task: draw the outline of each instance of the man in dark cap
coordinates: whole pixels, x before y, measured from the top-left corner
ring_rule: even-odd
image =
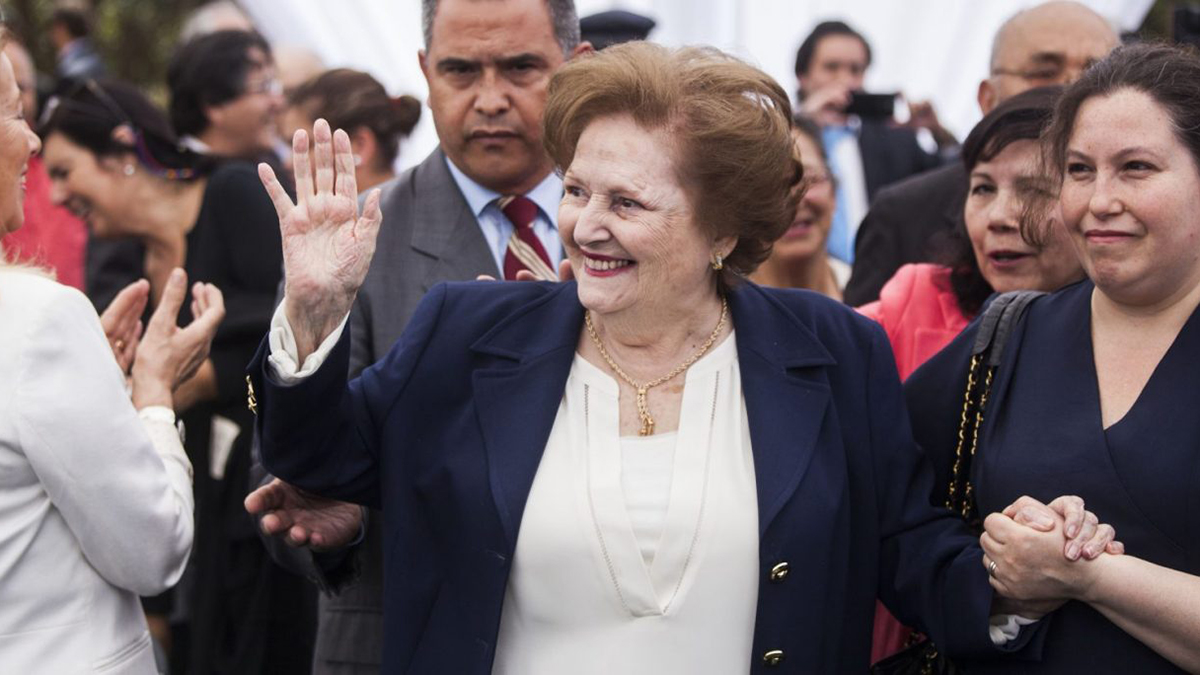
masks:
[[[583,40],[589,42],[598,50],[617,44],[630,41],[645,40],[656,25],[653,19],[623,10],[611,10],[581,18],[580,25]]]

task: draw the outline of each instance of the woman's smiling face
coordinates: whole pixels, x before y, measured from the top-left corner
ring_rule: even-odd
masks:
[[[564,175],[564,194],[559,213],[559,231],[578,280],[580,303],[601,315],[638,306],[639,310],[674,307],[696,292],[713,293],[714,277],[710,264],[716,251],[728,252],[733,243],[716,244],[697,222],[692,203],[673,164],[673,149],[667,131],[642,129],[630,115],[615,115],[592,120],[580,135],[572,161]]]

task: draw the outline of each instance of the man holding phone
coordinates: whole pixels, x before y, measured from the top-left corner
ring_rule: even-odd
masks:
[[[882,187],[939,165],[940,157],[922,150],[911,124],[902,127],[893,120],[894,94],[868,94],[862,91],[864,75],[871,62],[871,49],[863,36],[841,21],[826,21],[817,25],[798,49],[795,70],[799,84],[799,110],[822,126],[823,142],[830,161],[830,169],[837,179],[836,206],[828,247],[832,256],[853,264],[855,234],[872,197]],[[913,123],[930,129],[940,148],[954,147],[955,139],[939,125],[929,104],[913,106]]]

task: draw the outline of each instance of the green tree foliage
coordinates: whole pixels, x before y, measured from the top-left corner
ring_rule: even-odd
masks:
[[[159,98],[164,90],[165,73],[170,57],[177,45],[181,24],[190,11],[203,4],[207,0],[95,0],[82,6],[91,16],[92,38],[104,60],[111,76],[134,83]],[[3,3],[6,23],[28,47],[41,74],[54,73],[55,53],[49,35],[49,19],[54,10],[65,4],[59,0],[8,0]],[[81,3],[70,3],[70,8],[80,8]]]

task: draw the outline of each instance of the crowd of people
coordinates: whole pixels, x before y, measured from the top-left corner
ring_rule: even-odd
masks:
[[[998,30],[977,99],[983,117],[960,143],[924,101],[894,120],[892,98],[862,91],[873,54],[867,40],[843,20],[822,21],[797,48],[794,88],[713,47],[668,48],[641,40],[654,22],[616,11],[589,23],[625,37],[587,39],[572,0],[422,0],[420,61],[439,147],[411,170],[395,172],[401,145],[425,111],[417,98],[392,95],[370,75],[269,44],[232,2],[213,2],[190,20],[167,71],[165,110],[134,86],[106,77],[82,14],[60,10],[50,32],[59,56],[53,90],[40,97],[29,53],[9,34],[0,55],[0,619],[0,671],[28,673],[491,673],[1200,672],[1200,428],[1189,413],[1200,341],[1200,54],[1166,42],[1122,43],[1108,21],[1078,2],[1054,0],[1017,12]]]

